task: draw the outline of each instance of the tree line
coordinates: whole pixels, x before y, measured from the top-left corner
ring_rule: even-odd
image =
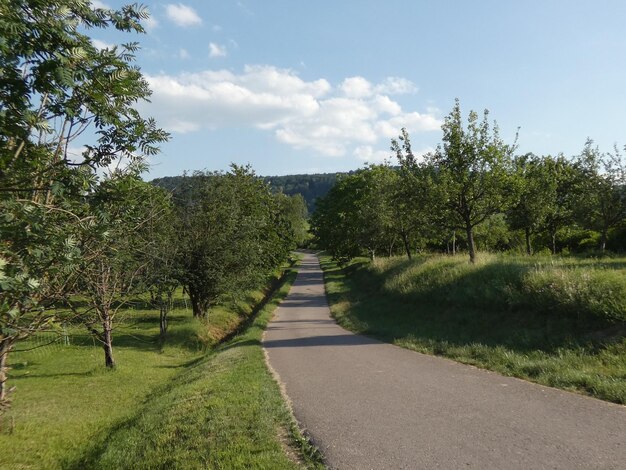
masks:
[[[324,173],[322,174],[303,174],[276,176],[262,176],[264,182],[268,183],[272,191],[282,193],[289,196],[300,196],[304,199],[309,213],[313,213],[317,199],[326,195],[329,190],[336,182],[338,177],[344,173]],[[153,184],[171,191],[176,191],[183,183],[185,176],[167,176],[152,180]]]
[[[311,223],[317,244],[331,253],[335,258],[343,261],[366,254],[373,258],[380,253],[391,255],[404,252],[408,258],[420,250],[443,251],[454,254],[460,248],[466,250],[472,263],[476,261],[477,243],[482,249],[504,251],[523,251],[529,255],[544,248],[555,254],[563,251],[606,250],[623,251],[626,240],[626,162],[617,146],[610,152],[602,152],[589,139],[579,155],[573,157],[526,154],[516,154],[517,142],[506,143],[501,139],[497,123],[491,123],[486,109],[481,117],[471,110],[465,123],[458,99],[442,126],[442,143],[433,151],[420,158],[413,153],[409,134],[403,128],[400,136],[390,143],[397,164],[371,165],[339,180],[326,196],[318,201]]]
[[[0,253],[0,413],[10,405],[8,375],[10,352],[37,333],[59,331],[61,321],[82,326],[103,348],[105,366],[114,368],[113,339],[119,316],[130,299],[140,296],[160,311],[161,337],[167,334],[167,316],[175,289],[182,286],[191,299],[194,316],[205,318],[218,300],[261,285],[287,258],[305,228],[306,207],[302,199],[273,192],[250,168],[233,165],[229,172],[199,172],[184,178],[180,189],[172,193],[141,180],[147,157],[158,153],[160,144],[170,138],[152,119],[143,118],[135,108],[137,102],[148,99],[151,90],[134,62],[138,45],[134,42],[99,50],[82,31],[92,28],[114,28],[125,33],[143,33],[141,22],[149,16],[142,6],[125,6],[118,10],[91,6],[90,2],[18,0],[0,4]],[[72,148],[86,141],[77,155]]]

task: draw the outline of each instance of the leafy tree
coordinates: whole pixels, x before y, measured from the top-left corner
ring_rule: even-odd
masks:
[[[576,205],[580,203],[583,196],[582,187],[583,178],[578,167],[561,155],[554,158],[546,157],[543,162],[547,184],[553,189],[546,195],[550,196],[545,201],[546,208],[545,227],[550,239],[550,248],[553,254],[557,254],[557,239],[559,232],[575,223],[575,217]]]
[[[588,140],[577,162],[583,176],[582,185],[584,196],[577,206],[581,215],[583,224],[600,232],[600,250],[605,251],[609,230],[618,226],[626,219],[626,163],[617,147],[613,148],[615,152],[602,154],[597,147],[593,147],[593,140]]]
[[[82,253],[79,268],[79,274],[75,292],[76,298],[86,299],[87,308],[83,309],[71,299],[67,300],[92,335],[103,347],[106,367],[115,367],[112,344],[113,327],[118,314],[132,296],[140,294],[144,289],[142,274],[148,264],[146,253],[145,239],[142,234],[148,224],[158,223],[163,215],[163,206],[155,203],[155,193],[160,193],[159,189],[141,180],[136,172],[131,170],[125,174],[116,173],[98,185],[88,200],[88,212],[94,216],[82,229],[81,249]]]
[[[157,144],[168,137],[152,120],[143,119],[134,108],[136,101],[149,97],[148,84],[133,63],[137,43],[98,51],[82,29],[112,27],[124,32],[143,32],[140,22],[148,13],[140,7],[127,6],[117,10],[94,8],[88,3],[71,0],[17,0],[0,3],[0,212],[2,216],[0,251],[0,407],[7,403],[6,375],[8,354],[17,342],[53,324],[54,317],[49,308],[72,290],[77,267],[83,256],[77,240],[81,225],[93,219],[82,211],[84,200],[97,184],[96,169],[110,164],[121,157],[137,160],[157,152]],[[95,136],[92,142],[84,140],[85,150],[77,161],[70,153],[70,145],[75,145],[87,129]]]
[[[529,154],[515,158],[515,168],[511,183],[516,186],[515,191],[515,199],[507,211],[506,216],[510,227],[514,230],[523,230],[525,236],[526,254],[532,255],[532,245],[531,238],[533,234],[543,229],[555,198],[557,181],[550,177],[550,166],[545,159]]]
[[[446,118],[442,127],[443,133],[443,146],[439,146],[435,152],[427,156],[427,162],[431,163],[436,169],[437,182],[445,195],[444,201],[448,223],[453,227],[466,231],[470,261],[475,263],[476,253],[474,238],[474,227],[493,215],[503,210],[506,203],[507,173],[515,146],[507,145],[500,139],[497,124],[491,127],[488,120],[488,110],[484,111],[483,120],[479,122],[477,112],[470,111],[466,128],[464,128],[459,101],[457,98],[454,108]]]
[[[256,286],[287,257],[293,242],[292,236],[285,229],[286,223],[281,223],[278,205],[268,186],[259,179],[249,167],[233,166],[229,173],[197,173],[187,179],[187,184],[182,187],[176,198],[180,216],[180,249],[178,253],[178,280],[186,289],[190,297],[194,316],[206,317],[210,308],[224,295],[237,293]]]
[[[406,129],[402,128],[399,138],[391,140],[391,149],[396,155],[400,167],[394,182],[390,187],[393,192],[391,206],[393,225],[402,240],[407,257],[411,260],[411,240],[416,233],[425,236],[432,235],[434,226],[441,225],[441,220],[437,218],[441,211],[441,196],[438,192],[438,187],[433,184],[435,174],[432,166],[419,163],[412,151],[410,137]]]
[[[319,243],[330,251],[335,259],[346,261],[366,251],[373,260],[377,251],[384,248],[388,250],[392,249],[394,235],[393,216],[391,209],[393,189],[398,177],[395,171],[386,165],[373,165],[341,178],[325,197],[319,200],[312,221],[313,231]]]
[[[309,225],[307,221],[308,210],[304,198],[300,193],[293,196],[289,196],[282,193],[277,193],[275,197],[277,201],[279,214],[284,219],[287,224],[287,230],[291,231],[294,244],[293,248],[304,246],[307,242],[309,238]]]
[[[150,193],[147,205],[150,209],[151,216],[148,216],[139,233],[141,246],[140,257],[145,262],[145,268],[142,274],[141,281],[144,288],[148,291],[150,304],[160,312],[160,335],[161,341],[165,341],[168,325],[168,316],[173,304],[173,296],[176,289],[179,285],[177,258],[179,251],[179,234],[171,194],[160,188],[156,187]]]

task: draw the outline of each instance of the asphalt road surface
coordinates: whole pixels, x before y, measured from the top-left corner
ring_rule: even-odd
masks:
[[[421,354],[351,333],[338,326],[330,316],[318,261],[314,255],[305,255],[297,280],[267,329],[264,340],[269,362],[285,388],[297,419],[323,453],[330,468],[343,469],[418,469],[422,468],[539,469],[626,469],[626,407],[502,376],[448,360]]]

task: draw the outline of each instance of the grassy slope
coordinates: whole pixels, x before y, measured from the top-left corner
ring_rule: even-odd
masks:
[[[297,466],[286,455],[285,448],[292,447],[291,453],[300,457],[314,453],[299,435],[282,400],[277,386],[266,369],[259,340],[262,329],[280,299],[286,295],[296,273],[290,272],[286,282],[254,319],[251,327],[218,349],[207,352],[197,340],[198,335],[214,342],[228,334],[252,309],[240,302],[236,308],[221,308],[211,315],[210,328],[191,318],[189,312],[179,310],[172,313],[168,342],[160,352],[158,346],[158,316],[155,312],[133,311],[126,315],[125,323],[114,338],[117,370],[104,370],[101,350],[87,341],[71,346],[55,345],[13,355],[12,381],[18,386],[11,417],[15,424],[11,433],[0,433],[0,468],[265,468],[293,468]],[[259,300],[264,296],[259,291],[247,300]],[[314,457],[307,459],[311,467],[318,464]]]
[[[371,264],[361,259],[342,270],[327,257],[322,259],[331,311],[342,326],[424,353],[441,355],[460,361],[548,385],[581,392],[617,403],[626,403],[626,342],[624,324],[618,321],[611,326],[598,318],[603,316],[618,317],[626,314],[626,264],[624,259],[595,260],[501,257],[485,255],[477,266],[470,266],[464,257],[423,257],[410,261],[398,257]]]

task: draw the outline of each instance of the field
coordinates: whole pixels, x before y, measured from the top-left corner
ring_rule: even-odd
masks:
[[[342,326],[423,353],[440,355],[459,361],[547,385],[583,393],[617,403],[626,404],[626,258],[526,257],[482,254],[477,264],[471,266],[464,256],[423,255],[411,260],[398,257],[368,261],[360,258],[341,268],[328,257],[321,258],[332,313]]]
[[[33,468],[297,468],[300,463],[312,468],[319,465],[317,454],[300,435],[280,395],[279,389],[266,369],[260,341],[262,330],[278,303],[287,293],[296,273],[290,269],[279,283],[274,281],[278,289],[268,301],[262,291],[252,293],[243,301],[227,303],[211,312],[208,324],[194,319],[179,295],[178,308],[172,312],[168,337],[164,345],[159,344],[158,312],[129,308],[114,335],[114,352],[118,365],[115,370],[105,370],[102,350],[78,329],[68,329],[68,340],[46,345],[47,338],[41,337],[24,344],[11,357],[11,384],[17,386],[11,411],[4,420],[0,438],[0,468],[24,469]],[[244,326],[241,332],[225,342],[219,341]]]

